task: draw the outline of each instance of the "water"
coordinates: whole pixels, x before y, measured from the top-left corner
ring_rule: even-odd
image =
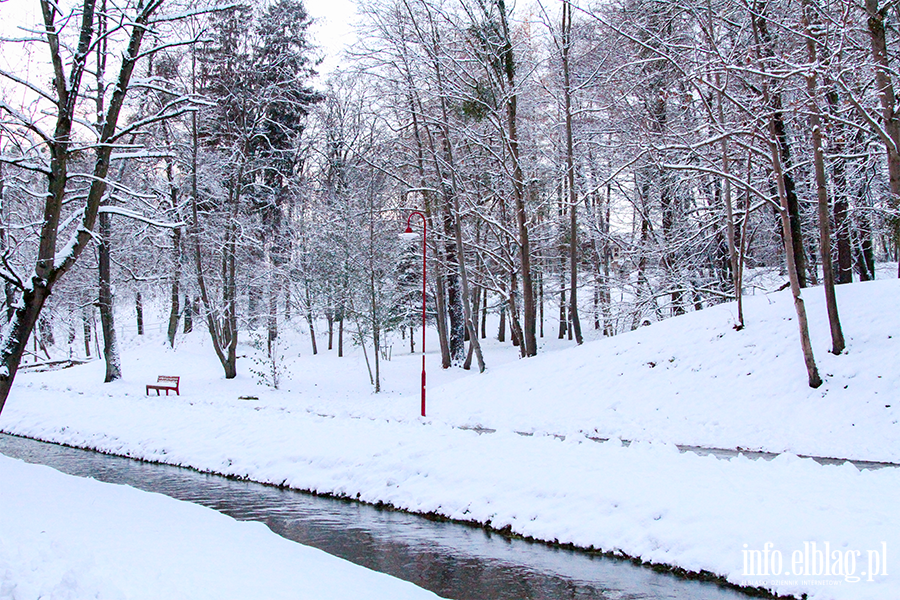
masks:
[[[465,525],[433,521],[425,518],[351,502],[199,473],[188,469],[148,463],[0,434],[0,453],[29,462],[47,465],[69,474],[130,486],[207,506],[240,520],[261,521],[280,536],[320,549],[363,566],[407,580],[447,598],[459,600],[672,599],[699,600],[740,600],[749,596],[710,583],[682,580],[672,575],[633,565],[629,562],[507,538]]]

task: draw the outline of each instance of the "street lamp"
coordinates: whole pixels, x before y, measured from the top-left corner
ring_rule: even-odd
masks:
[[[406,230],[399,236],[405,239],[415,239],[418,235],[411,229],[411,221],[412,217],[418,215],[422,220],[423,225],[422,244],[423,263],[422,278],[422,359],[421,386],[421,416],[426,417],[426,382],[425,359],[425,338],[426,316],[426,247],[427,221],[425,215],[419,211],[412,211],[408,217]]]

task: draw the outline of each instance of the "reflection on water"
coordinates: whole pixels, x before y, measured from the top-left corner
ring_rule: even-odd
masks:
[[[441,596],[458,600],[667,599],[711,600],[739,600],[748,596],[707,583],[686,581],[625,562],[503,537],[464,525],[431,521],[425,518],[359,504],[210,475],[176,467],[148,463],[0,434],[0,453],[34,463],[47,465],[66,473],[130,486],[207,506],[240,520],[258,520],[280,535],[378,571],[408,580]]]

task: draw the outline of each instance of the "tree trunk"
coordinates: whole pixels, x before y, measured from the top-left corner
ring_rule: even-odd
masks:
[[[328,349],[329,351],[333,349],[333,343],[334,321],[334,314],[330,309],[325,311],[328,330]]]
[[[308,281],[305,289],[306,309],[306,318],[311,338],[312,354],[317,356],[317,344],[315,332],[314,321],[311,305],[311,297],[309,289]]]
[[[519,321],[519,316],[516,298],[518,290],[517,278],[517,274],[514,269],[510,274],[510,290],[508,298],[509,308],[509,313],[508,317],[510,329],[510,335],[512,344],[519,347],[521,357],[525,358],[527,355],[526,345],[522,342],[523,338],[522,326]]]
[[[99,300],[98,304],[103,338],[103,352],[106,365],[104,382],[110,382],[121,378],[121,369],[114,322],[112,288],[110,278],[110,253],[109,242],[111,238],[110,215],[102,212],[99,219],[99,228],[100,242],[98,246],[99,266]]]
[[[569,67],[569,54],[571,39],[571,3],[567,0],[563,2],[562,13],[562,56],[566,141],[566,159],[569,199],[569,231],[570,235],[569,244],[569,253],[571,290],[569,296],[570,305],[569,312],[571,325],[574,331],[575,340],[578,345],[583,344],[583,339],[578,311],[577,294],[578,281],[577,242],[577,197],[575,186],[574,149],[570,80]]]
[[[37,276],[32,279],[34,285],[25,288],[21,301],[14,306],[13,316],[6,326],[8,334],[6,351],[0,357],[0,413],[2,413],[29,337],[31,336],[38,318],[50,291]]]
[[[223,252],[223,292],[224,314],[221,323],[217,322],[207,288],[202,261],[199,234],[197,171],[197,153],[199,142],[196,119],[196,113],[192,113],[193,141],[192,168],[192,191],[191,206],[193,221],[194,256],[196,275],[207,326],[214,350],[224,370],[226,379],[236,378],[236,349],[237,339],[235,294],[236,290],[235,274],[236,228],[233,215],[226,228],[226,237]],[[233,187],[228,197],[235,211],[237,203]]]
[[[539,337],[544,338],[544,307],[545,303],[544,296],[544,283],[543,258],[541,261],[541,271],[539,272],[538,285],[538,307],[539,315],[538,313],[539,327]]]
[[[486,287],[483,294],[482,302],[481,317],[481,326],[480,324],[481,332],[480,339],[486,339],[486,322],[488,310],[488,293]]]
[[[98,269],[99,281],[99,293],[98,304],[104,343],[103,350],[105,365],[105,382],[111,382],[121,378],[121,365],[116,336],[113,309],[113,296],[111,280],[110,249],[112,234],[109,213],[100,213],[99,219]],[[107,52],[106,23],[106,1],[102,0],[97,15],[97,28],[98,42],[96,46],[96,57],[97,61],[95,74],[97,79],[96,100],[97,124],[101,125],[104,117],[105,69]],[[108,195],[100,204],[107,205],[110,201]]]
[[[567,304],[566,299],[566,278],[565,261],[561,256],[560,283],[559,310],[559,316],[558,339],[564,339],[568,330],[567,321],[566,308]]]
[[[186,334],[192,332],[193,324],[193,315],[197,312],[194,307],[198,304],[196,300],[193,304],[189,296],[185,296],[184,317],[184,323],[183,332]]]
[[[314,321],[313,317],[311,312],[307,311],[306,318],[309,330],[311,340],[312,354],[317,356],[317,344],[315,332]]]
[[[724,135],[721,142],[722,168],[724,176],[721,183],[726,212],[726,229],[729,259],[734,296],[737,304],[737,321],[733,327],[737,330],[744,329],[744,323],[742,299],[742,270],[743,266],[739,259],[735,241],[735,226],[731,182],[729,178],[730,172],[730,159],[728,149],[728,138]],[[719,72],[715,74],[716,87],[720,90],[717,93],[717,114],[720,128],[725,132],[726,126],[723,103],[724,104]],[[712,33],[712,10],[710,7],[708,15],[709,29]]]
[[[810,387],[816,388],[823,384],[817,370],[809,337],[807,317],[799,283],[798,270],[795,260],[790,223],[787,197],[784,184],[783,171],[777,146],[777,128],[773,118],[770,124],[770,129],[773,139],[771,146],[773,169],[776,178],[781,206],[781,217],[788,274],[798,323],[802,351],[808,375],[808,383]]]
[[[807,287],[807,263],[803,239],[801,217],[798,198],[796,192],[794,179],[791,173],[792,165],[791,154],[784,121],[783,104],[781,93],[776,90],[769,94],[768,102],[772,115],[770,122],[770,127],[777,142],[777,148],[779,152],[779,160],[782,167],[782,180],[788,208],[788,213],[795,267],[798,283],[801,288]],[[767,18],[764,14],[764,8],[759,7],[758,1],[756,7],[757,15],[753,21],[761,39],[760,51],[767,58],[774,57],[773,42],[768,31]]]
[[[86,358],[91,358],[91,339],[92,335],[91,326],[91,315],[90,317],[91,307],[84,307],[82,310],[83,339],[85,350],[85,354]]]
[[[42,315],[37,324],[40,333],[39,338],[40,344],[45,353],[47,353],[49,358],[49,354],[47,349],[55,344],[55,336],[54,338],[52,323]]]
[[[274,349],[278,335],[278,328],[277,311],[280,292],[279,279],[277,274],[273,274],[270,281],[269,290],[269,306],[267,324],[267,345],[269,357],[274,359]]]
[[[518,339],[523,342],[522,347],[523,358],[537,355],[536,332],[536,317],[534,291],[531,268],[531,250],[527,224],[525,183],[519,155],[517,112],[518,93],[515,78],[515,62],[504,0],[496,0],[501,23],[502,44],[501,59],[506,80],[506,110],[508,137],[507,148],[512,164],[512,184],[519,241],[520,266],[522,279],[523,309],[524,329]],[[513,323],[517,323],[518,317],[514,313],[510,315]]]
[[[845,344],[840,321],[834,286],[835,284],[831,257],[830,216],[827,187],[821,117],[817,101],[817,86],[815,70],[811,70],[806,76],[808,100],[810,113],[809,119],[812,131],[812,140],[813,158],[816,184],[821,257],[827,310],[832,341],[832,353],[838,355],[844,350]],[[809,62],[813,65],[818,65],[817,42],[817,34],[819,30],[815,10],[811,5],[811,0],[803,0],[804,17],[806,32],[806,39]]]
[[[851,231],[852,225],[848,212],[848,195],[846,171],[846,164],[844,160],[833,161],[834,201],[834,214],[835,234],[838,258],[838,269],[836,279],[837,284],[852,283],[852,254]],[[843,124],[832,121],[835,131],[829,140],[832,145],[831,154],[839,157],[844,151],[844,145],[841,140],[844,130]],[[832,86],[827,86],[826,96],[831,114],[837,115],[840,109],[838,92]]]
[[[449,322],[449,339],[451,359],[452,364],[461,365],[465,357],[465,347],[464,338],[466,326],[464,318],[463,295],[461,287],[460,267],[458,253],[458,247],[454,233],[455,227],[454,221],[455,217],[452,213],[452,192],[448,191],[445,194],[444,216],[443,220],[445,241],[445,255],[447,263],[447,298]]]
[[[0,162],[0,226],[0,252],[5,253],[8,245],[7,234],[9,227],[9,222],[7,215],[5,195],[4,163]],[[12,283],[6,282],[4,285],[5,304],[7,321],[10,321],[13,317],[15,310],[14,306],[15,302],[15,288]],[[0,132],[0,146],[2,146],[2,132]],[[2,405],[0,405],[0,411],[2,411]]]
[[[467,272],[463,248],[461,219],[462,215],[459,203],[458,195],[453,193],[453,209],[454,213],[453,226],[455,242],[461,287],[462,302],[464,315],[464,328],[469,338],[470,347],[476,357],[480,372],[484,372],[485,365],[480,345],[470,300]],[[471,359],[464,361],[464,365],[467,369]]]
[[[171,286],[171,294],[170,311],[167,332],[167,336],[170,346],[174,348],[177,331],[180,312],[180,308],[179,304],[180,298],[181,256],[181,232],[179,227],[173,230],[173,272]]]
[[[135,297],[136,324],[137,328],[137,335],[144,335],[144,322],[143,313],[142,296],[140,291],[137,291]]]
[[[865,7],[868,18],[867,22],[875,66],[875,87],[881,104],[883,132],[881,136],[887,152],[890,197],[888,202],[895,211],[900,205],[900,120],[895,109],[895,94],[891,75],[893,68],[889,62],[884,23],[887,11],[893,5],[889,3],[880,9],[878,7],[878,0],[865,0]],[[893,217],[889,219],[892,230],[894,245],[900,243],[900,218]],[[900,262],[898,262],[898,276],[900,276]]]

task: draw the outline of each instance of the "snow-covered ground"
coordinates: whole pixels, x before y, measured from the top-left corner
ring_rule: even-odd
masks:
[[[900,469],[860,471],[852,465],[824,466],[796,454],[900,462],[897,359],[900,340],[897,279],[839,287],[838,296],[848,348],[842,356],[831,355],[821,287],[805,291],[815,354],[826,384],[814,391],[807,387],[789,291],[745,299],[745,330],[734,331],[734,304],[723,305],[572,349],[570,342],[547,339],[540,356],[520,362],[508,346],[486,343],[487,374],[439,370],[436,349],[429,346],[429,417],[418,418],[418,358],[396,340],[391,361],[382,362],[385,394],[372,394],[362,354],[356,349],[341,360],[328,351],[310,357],[300,336],[286,346],[282,391],[258,386],[246,359],[237,380],[226,381],[201,331],[185,338],[176,351],[167,350],[159,336],[125,343],[123,380],[103,385],[100,362],[53,373],[21,374],[0,421],[5,432],[323,492],[484,523],[535,538],[623,552],[649,561],[719,574],[734,582],[812,598],[897,598],[900,553]],[[769,450],[783,454],[771,462],[740,457],[729,460],[679,453],[674,444]],[[162,374],[181,375],[182,396],[145,397],[143,386]],[[588,438],[611,438],[602,444]]]
[[[362,598],[423,600],[438,597],[411,584],[281,538],[259,523],[237,521],[208,508],[129,488],[66,475],[51,469],[0,456],[0,596],[3,600],[158,599],[274,599],[345,600]]]

